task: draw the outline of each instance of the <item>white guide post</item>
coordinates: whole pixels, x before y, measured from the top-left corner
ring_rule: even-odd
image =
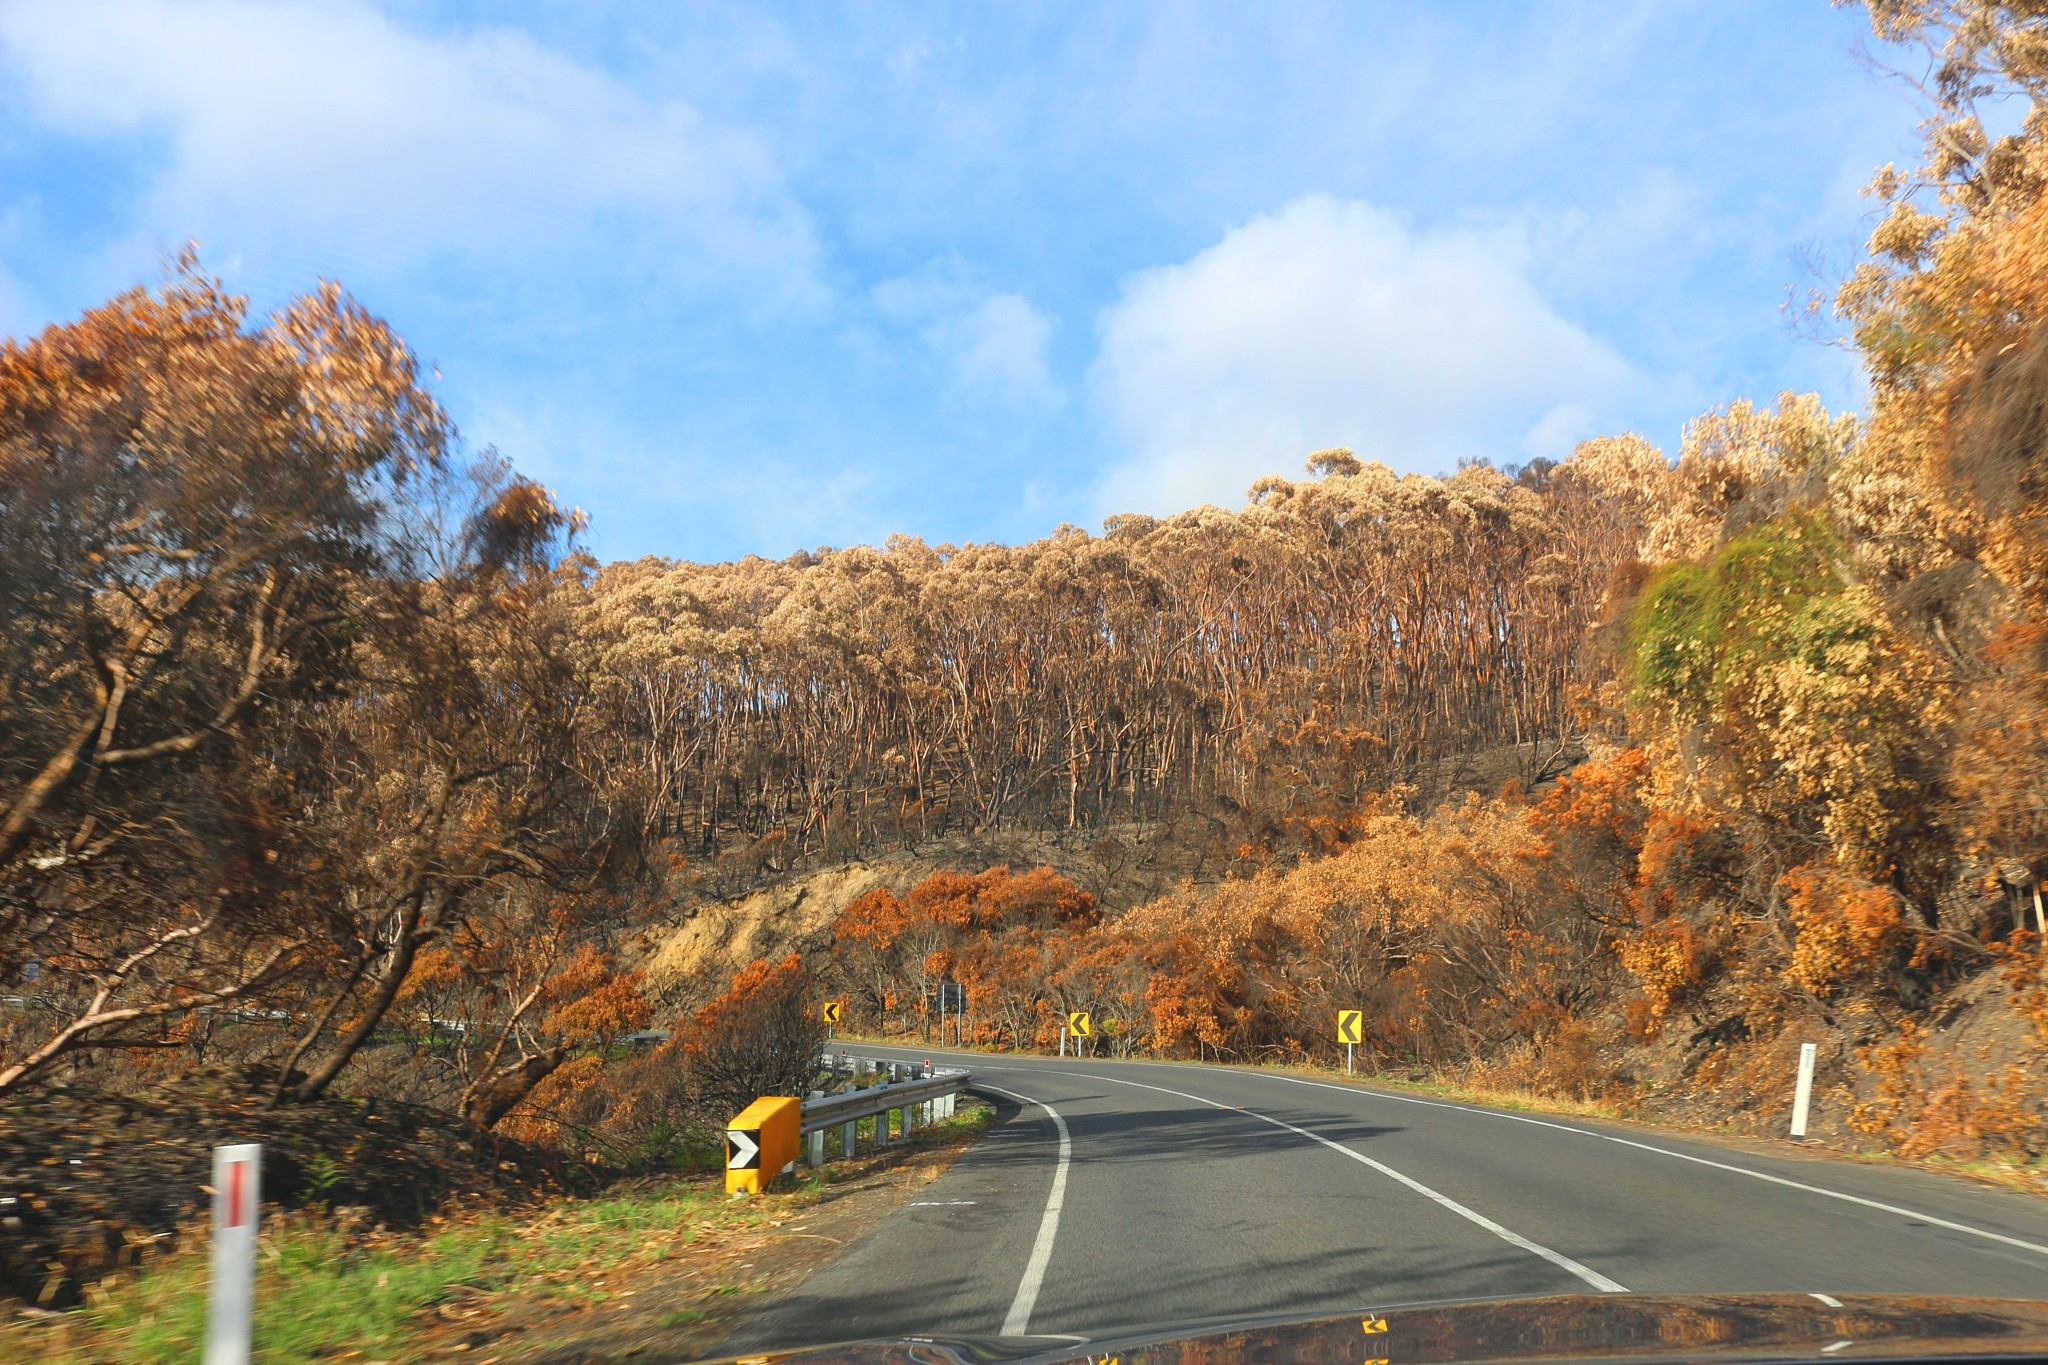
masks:
[[[1061,1029],[1060,1040],[1060,1057],[1064,1058],[1066,1054],[1066,1050],[1067,1030],[1064,1024]]]
[[[1353,1074],[1354,1044],[1346,1043],[1346,1073],[1348,1077]]]
[[[1802,1138],[1806,1135],[1817,1052],[1817,1044],[1804,1042],[1801,1047],[1790,1132],[1793,1137]]]
[[[251,1355],[256,1243],[259,1219],[261,1146],[253,1143],[214,1148],[211,1271],[204,1365],[248,1365]]]

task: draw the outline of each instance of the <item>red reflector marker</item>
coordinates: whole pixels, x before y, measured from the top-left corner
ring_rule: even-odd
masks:
[[[242,1227],[247,1221],[246,1174],[248,1162],[240,1160],[228,1162],[227,1215],[225,1227]]]

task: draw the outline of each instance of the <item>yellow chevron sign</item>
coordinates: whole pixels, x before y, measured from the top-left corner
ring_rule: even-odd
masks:
[[[1092,1035],[1092,1023],[1090,1013],[1085,1011],[1071,1012],[1067,1015],[1070,1034],[1077,1037],[1086,1037]]]
[[[835,1001],[824,1002],[822,1009],[823,1022],[835,1023],[840,1020],[842,1006],[841,1002]]]
[[[1362,1010],[1338,1010],[1337,1015],[1337,1041],[1342,1044],[1357,1044],[1362,1042]]]

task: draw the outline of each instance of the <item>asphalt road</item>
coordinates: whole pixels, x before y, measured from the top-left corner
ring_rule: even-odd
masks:
[[[1479,1297],[1632,1292],[1944,1293],[2048,1300],[2048,1200],[1979,1186],[1957,1178],[1794,1153],[1771,1155],[1583,1120],[1510,1113],[1268,1073],[1175,1064],[961,1056],[999,1112],[995,1127],[943,1176],[725,1344],[731,1353],[902,1335],[1084,1335],[1149,1324]],[[916,1058],[946,1054],[849,1046],[862,1055]]]

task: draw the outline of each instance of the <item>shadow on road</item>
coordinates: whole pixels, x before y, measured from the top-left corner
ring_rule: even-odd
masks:
[[[1255,1157],[1276,1151],[1297,1150],[1309,1142],[1304,1137],[1230,1108],[1186,1102],[1156,1109],[1101,1111],[1084,1106],[1113,1104],[1124,1097],[1115,1094],[1069,1094],[1053,1102],[1068,1125],[1077,1159],[1091,1163]],[[1352,1145],[1407,1131],[1404,1126],[1380,1125],[1327,1114],[1296,1124],[1332,1142]],[[1048,1137],[1055,1129],[1042,1110],[993,1093],[977,1092],[997,1109],[992,1133],[1042,1130]],[[1048,1154],[1023,1143],[1000,1145],[985,1158],[1002,1161],[1044,1163]]]

